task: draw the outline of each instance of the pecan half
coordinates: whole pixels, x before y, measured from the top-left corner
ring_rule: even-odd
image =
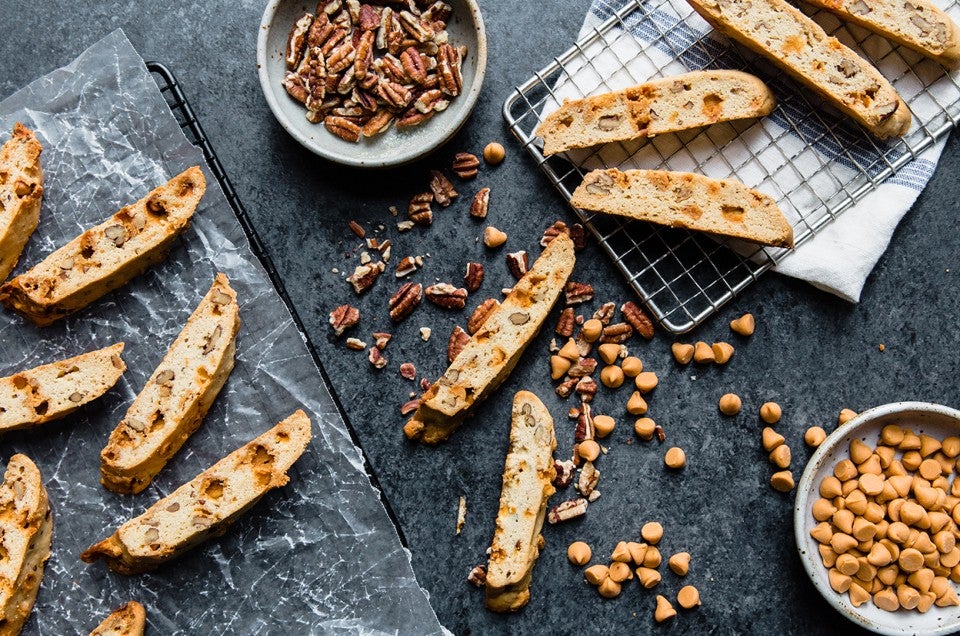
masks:
[[[464,279],[464,286],[470,294],[478,290],[482,284],[484,277],[484,268],[482,264],[477,262],[468,262]]]
[[[348,304],[344,304],[331,311],[329,317],[329,323],[332,327],[335,335],[339,337],[348,329],[353,327],[359,323],[360,317],[360,310]]]
[[[458,325],[455,326],[448,340],[447,354],[448,362],[452,362],[459,354],[470,340],[470,336]]]
[[[356,338],[351,338],[346,339],[345,343],[346,347],[352,350],[359,351],[363,351],[366,347],[366,343]]]
[[[346,40],[329,50],[326,60],[327,66],[327,70],[329,74],[338,74],[344,71],[354,63],[356,51],[352,40]]]
[[[403,363],[400,365],[399,372],[401,376],[405,379],[413,381],[416,377],[416,369],[413,363]]]
[[[488,187],[484,187],[476,193],[470,207],[470,215],[475,218],[485,219],[488,213],[490,190]]]
[[[540,243],[541,246],[545,247],[558,236],[563,233],[568,233],[568,231],[566,223],[558,220],[544,231]]]
[[[426,81],[427,75],[427,70],[418,50],[413,47],[409,47],[402,52],[399,57],[402,67],[409,81],[418,84],[422,84]]]
[[[401,11],[398,16],[400,26],[414,39],[419,43],[423,43],[432,39],[434,35],[434,31],[429,24],[425,24],[415,15],[408,11]]]
[[[653,322],[648,315],[642,308],[632,301],[628,301],[622,305],[620,309],[625,319],[639,335],[648,340],[652,339],[654,335],[654,326]]]
[[[431,177],[429,186],[437,203],[442,207],[447,207],[451,204],[453,199],[457,198],[459,194],[455,189],[452,183],[446,177],[443,173],[437,170],[430,170]]]
[[[361,129],[359,125],[343,117],[335,116],[329,116],[323,119],[325,126],[329,132],[344,140],[352,143],[358,141],[361,133]]]
[[[423,293],[423,286],[419,283],[408,282],[401,286],[397,292],[389,299],[390,317],[394,322],[399,322],[407,318],[416,308],[420,304]]]
[[[519,280],[526,274],[529,269],[529,257],[526,251],[521,250],[516,252],[506,254],[505,258],[508,269],[515,278]]]
[[[430,111],[426,113],[420,112],[414,105],[400,114],[396,122],[396,125],[398,129],[408,128],[422,123],[429,119],[434,115],[435,111]]]
[[[377,369],[382,369],[389,363],[386,357],[382,355],[381,349],[375,346],[370,348],[368,354],[368,360],[373,367]]]
[[[567,378],[560,384],[555,389],[556,394],[562,398],[567,398],[571,395],[578,383],[578,378]]]
[[[379,28],[381,21],[380,15],[375,8],[367,4],[365,4],[360,6],[358,18],[358,28],[363,31],[374,31]]]
[[[294,24],[289,34],[285,51],[285,62],[288,69],[292,70],[296,69],[302,59],[308,33],[314,21],[314,16],[309,13],[304,13]]]
[[[569,486],[573,479],[576,469],[575,464],[569,460],[554,460],[554,466],[556,474],[553,484],[558,488],[563,488]]]
[[[386,110],[380,110],[375,114],[363,125],[362,130],[363,135],[367,137],[372,137],[381,133],[388,129],[394,118],[394,114]]]
[[[601,343],[612,343],[621,344],[630,338],[633,334],[633,329],[628,323],[622,322],[604,327],[600,339]]]
[[[454,158],[452,168],[454,173],[464,180],[468,180],[477,176],[479,167],[479,160],[474,154],[462,152],[456,154]]]
[[[573,364],[567,372],[567,375],[572,378],[579,378],[591,375],[595,372],[597,365],[596,359],[592,358],[580,358],[577,363]]]
[[[616,307],[615,303],[611,302],[603,304],[599,309],[595,311],[592,317],[600,321],[604,326],[609,325],[615,315]]]
[[[429,114],[431,116],[436,112],[441,112],[449,106],[449,100],[444,98],[443,94],[439,90],[431,89],[422,93],[413,103],[413,108],[418,112],[425,115]]]
[[[588,505],[587,499],[581,498],[566,501],[552,508],[548,513],[547,517],[550,524],[554,524],[575,518],[585,515]]]
[[[376,92],[385,103],[390,107],[396,110],[401,110],[407,107],[413,99],[413,95],[411,91],[404,86],[398,83],[386,80],[382,80],[377,85]]]
[[[355,78],[363,78],[372,64],[375,35],[372,31],[364,31],[357,42],[353,61]]]
[[[328,16],[324,13],[318,12],[308,31],[306,43],[308,47],[322,47],[330,38],[335,33],[336,27],[330,23]]]
[[[463,309],[468,294],[466,289],[462,288],[457,288],[448,283],[437,283],[426,288],[424,292],[428,300],[432,303],[440,307],[448,309]]]
[[[351,283],[355,291],[358,295],[363,293],[372,287],[381,273],[385,270],[385,265],[381,262],[376,262],[357,266],[352,274],[346,278],[347,282]]]
[[[432,210],[430,205],[433,198],[432,192],[425,192],[414,195],[408,206],[408,216],[410,220],[419,225],[430,225],[433,219]]]
[[[564,289],[565,300],[567,305],[574,305],[583,303],[592,300],[594,292],[592,285],[573,281],[569,281],[566,285]]]
[[[415,272],[418,268],[418,266],[415,258],[411,256],[406,256],[399,261],[397,265],[395,274],[396,278],[401,278]]]
[[[469,320],[467,329],[470,335],[476,334],[492,313],[498,309],[500,305],[499,301],[493,298],[488,298],[481,303],[474,311]]]
[[[587,235],[584,226],[578,223],[576,223],[569,228],[569,234],[574,246],[575,251],[579,251],[585,248],[587,243]]]
[[[555,333],[563,337],[571,337],[573,333],[575,324],[575,313],[573,309],[568,307],[562,310],[555,328]]]
[[[447,43],[439,47],[437,58],[437,68],[441,91],[447,94],[455,97],[459,95],[462,89],[462,78],[460,66],[460,57],[456,49]]]

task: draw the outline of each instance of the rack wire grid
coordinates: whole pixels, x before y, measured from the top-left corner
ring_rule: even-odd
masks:
[[[874,63],[904,98],[914,115],[914,125],[906,137],[888,142],[878,141],[765,60],[709,28],[682,0],[635,0],[616,10],[605,10],[603,1],[591,8],[605,20],[514,91],[505,102],[503,112],[508,125],[567,201],[588,171],[597,168],[646,168],[698,172],[714,178],[736,178],[774,197],[793,223],[796,249],[888,178],[905,179],[933,170],[933,163],[917,159],[919,154],[950,133],[960,118],[960,83],[940,65],[857,26],[845,24],[828,11],[804,9],[823,29]],[[775,112],[763,120],[735,121],[634,142],[621,142],[545,157],[534,131],[543,118],[566,98],[577,98],[620,89],[655,78],[697,69],[744,69],[763,79],[779,99]],[[587,212],[573,208],[664,328],[678,335],[695,328],[787,255],[792,250],[766,248],[688,231]],[[952,0],[946,11],[957,21],[960,3]]]

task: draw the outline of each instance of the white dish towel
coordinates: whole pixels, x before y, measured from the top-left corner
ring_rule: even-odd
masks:
[[[852,302],[857,302],[869,273],[888,246],[894,230],[932,176],[946,141],[941,141],[920,154],[855,205],[778,263],[774,270],[802,280]],[[683,0],[663,0],[662,10],[655,8],[642,18],[626,22],[633,38],[608,35],[605,42],[615,42],[612,48],[605,51],[603,42],[583,49],[583,55],[591,61],[575,60],[566,67],[574,69],[572,77],[554,88],[559,99],[607,91],[600,83],[617,89],[632,84],[632,78],[654,77],[660,69],[669,75],[699,68],[696,47],[689,47],[690,42],[701,38],[712,30]],[[783,134],[786,121],[775,113],[755,125],[765,127],[766,134],[751,135],[752,127],[726,146],[717,166],[719,173],[737,165],[736,175],[747,184],[763,190],[763,176],[788,160],[801,169],[776,174],[777,184],[784,192],[794,188],[793,202],[803,204],[804,188],[809,189],[808,204],[811,210],[817,207],[816,195],[831,187],[828,183],[818,184],[816,174],[825,161],[829,163],[829,171],[841,180],[852,175],[850,158],[865,166],[878,158],[875,152],[868,149],[814,148],[792,133]],[[914,110],[914,126],[929,120],[942,108],[936,104],[955,103],[960,97],[955,81],[943,76],[924,89],[918,81],[901,78],[894,85]],[[907,68],[899,55],[884,56],[891,48],[888,41],[872,34],[861,47],[869,60],[881,60],[878,67],[887,78],[900,78]],[[581,38],[633,0],[593,0],[580,33]],[[698,149],[695,141],[689,152],[670,156],[665,169],[688,170],[715,148],[710,142]],[[659,155],[646,155],[642,148],[625,166],[639,168],[659,164]],[[948,12],[960,23],[960,10],[955,3]],[[785,175],[796,174],[797,184],[781,183]],[[791,113],[792,122],[804,122],[803,112]],[[795,210],[784,209],[791,222],[799,220]],[[842,33],[837,36],[849,46],[853,41]],[[926,62],[919,74],[929,73],[930,63]],[[860,34],[867,33],[855,26],[847,28]],[[683,59],[677,59],[676,51],[685,51]],[[760,153],[760,159],[750,159],[750,153]],[[619,164],[616,156],[605,158]],[[806,186],[804,172],[809,176]]]

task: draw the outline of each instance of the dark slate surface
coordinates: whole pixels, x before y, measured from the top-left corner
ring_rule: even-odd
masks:
[[[960,405],[957,358],[960,260],[956,230],[960,144],[952,137],[935,178],[895,234],[892,246],[868,281],[861,304],[852,306],[801,283],[768,274],[695,334],[705,340],[729,339],[738,351],[727,369],[679,370],[669,356],[670,339],[660,334],[652,343],[634,341],[630,346],[662,380],[651,402],[651,414],[665,426],[669,441],[686,448],[690,465],[680,474],[665,473],[661,447],[635,442],[622,409],[628,390],[600,393],[595,408],[616,415],[619,423],[600,462],[602,495],[585,520],[545,530],[547,545],[535,570],[531,605],[515,616],[494,616],[483,608],[483,594],[463,582],[470,567],[484,559],[496,510],[512,392],[524,387],[544,396],[557,421],[560,449],[568,448],[573,429],[564,415],[568,405],[554,398],[546,369],[547,333],[542,333],[501,391],[446,446],[425,448],[404,442],[398,406],[415,387],[396,373],[398,363],[411,360],[428,379],[443,371],[447,333],[467,316],[426,305],[395,330],[387,319],[386,300],[397,284],[387,276],[358,303],[365,315],[356,334],[369,342],[370,332],[388,328],[396,334],[387,351],[391,366],[379,372],[331,338],[326,322],[330,308],[356,298],[334,268],[352,270],[357,242],[345,227],[352,218],[372,229],[383,223],[394,242],[394,262],[405,254],[430,253],[421,281],[458,280],[468,259],[478,258],[488,265],[488,279],[470,306],[510,283],[501,252],[489,254],[476,241],[483,227],[468,218],[466,200],[438,213],[433,228],[398,235],[387,210],[423,187],[427,169],[446,166],[457,150],[479,151],[488,140],[500,140],[508,147],[508,161],[460,188],[466,198],[484,184],[492,188],[490,222],[509,232],[508,248],[538,252],[539,232],[555,219],[571,217],[548,183],[509,137],[499,111],[511,88],[568,45],[578,29],[587,2],[483,2],[491,49],[486,87],[474,115],[459,135],[429,160],[394,172],[358,172],[327,164],[298,147],[270,116],[255,73],[255,39],[262,3],[210,1],[190,9],[143,2],[106,2],[82,7],[60,1],[0,3],[0,21],[18,26],[0,44],[0,96],[73,58],[80,50],[119,25],[145,56],[166,62],[180,78],[281,273],[403,528],[417,572],[443,623],[456,633],[614,632],[848,634],[856,631],[818,596],[802,570],[792,536],[791,498],[769,490],[770,467],[759,447],[758,406],[767,399],[781,402],[785,415],[780,428],[793,447],[797,474],[809,455],[800,438],[812,423],[833,427],[838,410],[913,399]],[[589,541],[598,555],[608,554],[617,541],[636,538],[642,521],[658,519],[666,526],[665,552],[686,549],[693,554],[691,572],[683,583],[667,571],[657,592],[673,596],[684,582],[699,586],[705,605],[655,629],[652,619],[654,594],[630,584],[616,601],[601,600],[564,558],[565,546],[575,538]],[[594,246],[582,253],[574,277],[595,284],[598,301],[628,299],[628,290]],[[732,420],[720,417],[714,407],[720,394],[733,390],[744,396],[745,412]],[[758,332],[748,341],[731,335],[725,323],[743,311],[755,312]],[[470,507],[463,535],[454,536],[457,496],[466,495]],[[418,338],[418,327],[431,326],[436,335],[426,344]]]

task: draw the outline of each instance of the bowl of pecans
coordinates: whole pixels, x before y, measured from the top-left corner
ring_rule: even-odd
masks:
[[[357,0],[322,0],[314,7],[295,0],[270,0],[262,18],[257,51],[259,80],[269,106],[282,127],[307,149],[333,162],[360,167],[390,167],[423,157],[450,139],[466,121],[478,99],[485,73],[487,52],[484,26],[477,0],[369,0],[366,5]]]
[[[802,562],[815,587],[833,607],[850,620],[876,633],[894,635],[946,635],[960,630],[960,598],[957,591],[960,580],[960,468],[960,411],[931,403],[903,402],[875,407],[842,425],[821,443],[807,465],[797,489],[794,511],[795,538]]]

